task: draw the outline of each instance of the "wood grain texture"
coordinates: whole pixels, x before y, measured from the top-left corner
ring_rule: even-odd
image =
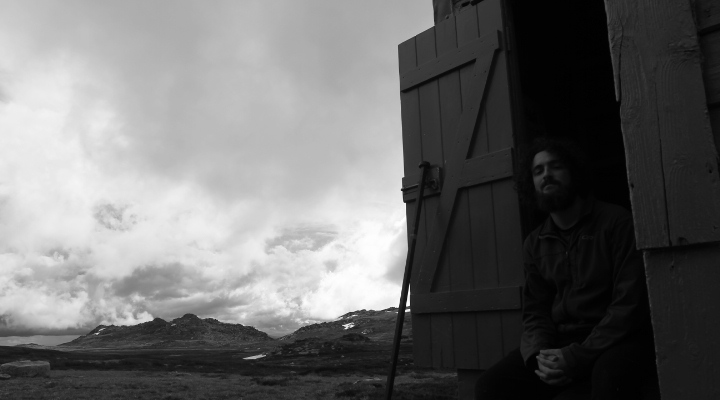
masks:
[[[458,192],[457,211],[453,216],[448,231],[445,247],[446,256],[450,269],[450,290],[454,292],[460,290],[469,290],[473,288],[474,273],[472,254],[472,237],[470,231],[470,222],[467,217],[469,205],[466,189]],[[475,326],[475,315],[471,313],[460,313],[452,312],[453,355],[454,367],[459,368],[477,368],[477,332]],[[441,96],[444,103],[443,108],[443,121],[449,129],[444,131],[443,140],[450,143],[456,140],[457,126],[463,106],[460,69],[456,69],[446,76],[440,78]],[[449,18],[442,26],[443,34],[438,36],[438,49],[442,48],[441,54],[449,53],[469,43],[465,41],[458,41],[456,18]],[[452,155],[448,152],[445,159],[446,164]]]
[[[428,162],[432,165],[444,165],[445,155],[442,125],[440,90],[440,80],[430,80],[419,86],[423,160]],[[454,363],[452,315],[437,313],[430,316],[432,366],[438,367],[450,366]],[[416,36],[417,58],[419,66],[437,59],[438,55],[436,28],[432,28]],[[434,221],[441,205],[438,197],[427,198],[425,205],[425,215],[426,223],[424,249],[423,255],[425,255],[429,246],[433,245],[432,240],[434,236]],[[448,290],[450,286],[450,270],[447,265],[448,259],[442,251],[439,258],[435,284],[442,290]],[[422,267],[420,273],[419,283],[422,279]]]
[[[506,207],[519,208],[511,179],[513,172],[513,113],[508,80],[507,61],[501,47],[503,26],[501,0],[486,0],[477,7],[465,9],[414,38],[414,54],[408,43],[400,46],[401,57],[409,58],[414,55],[415,65],[400,69],[405,78],[401,97],[415,111],[403,111],[403,137],[417,142],[411,145],[412,161],[405,160],[405,177],[403,185],[410,184],[409,177],[417,174],[416,163],[423,159],[442,167],[443,183],[440,195],[427,196],[418,239],[418,264],[413,269],[411,292],[415,361],[416,365],[478,369],[498,361],[508,349],[506,343],[511,335],[516,343],[519,339],[520,284],[514,277],[522,275],[522,262],[499,266],[497,234],[501,234],[503,258],[511,261],[522,243],[519,220]],[[481,37],[495,37],[497,45],[477,47],[483,49],[476,60],[468,62],[456,50],[476,42]],[[510,301],[498,287],[500,274],[515,284]],[[403,197],[410,211],[414,201],[409,192]],[[409,118],[413,132],[405,132],[405,118]],[[518,225],[497,227],[497,223]],[[495,71],[497,65],[502,65],[502,71]],[[514,235],[516,243],[508,243]],[[505,328],[504,324],[518,325]]]
[[[443,253],[434,285],[437,291],[441,291],[440,283],[447,283],[447,291],[457,290],[458,285],[462,286],[468,278],[472,279],[473,269],[456,267],[471,264],[468,243],[469,235],[465,232],[467,223],[463,217],[456,216],[464,214],[460,211],[454,214],[449,228]],[[474,341],[467,341],[468,337],[475,335],[474,317],[466,315],[458,315],[454,313],[441,313],[441,318],[433,318],[433,323],[438,325],[439,329],[449,329],[452,357],[447,356],[443,357],[443,366],[473,365],[473,357],[468,357],[468,353],[473,353],[477,351]],[[462,110],[462,105],[459,69],[454,68],[438,78],[440,89],[440,105],[443,129],[442,134],[443,142],[449,144],[454,142],[458,123]],[[458,46],[455,22],[453,17],[436,26],[436,44],[439,60],[457,51]],[[443,168],[445,168],[452,154],[452,146],[448,145],[444,147]],[[463,210],[462,193],[459,193],[458,210]]]
[[[697,399],[719,399],[720,394],[720,342],[718,338],[718,316],[720,312],[720,291],[716,288],[720,278],[720,244],[645,251],[645,262],[655,336],[659,378],[662,398],[666,400]]]
[[[432,286],[437,265],[440,259],[445,237],[453,210],[462,175],[462,171],[474,129],[476,125],[478,113],[482,105],[482,101],[489,74],[496,52],[480,56],[475,66],[476,76],[472,83],[470,93],[471,99],[470,103],[464,110],[459,122],[451,156],[446,165],[446,179],[440,198],[440,212],[434,214],[430,228],[431,236],[427,249],[423,254],[420,275],[416,287],[416,292],[423,293],[429,292]]]
[[[617,0],[606,0],[609,36],[618,97],[621,102],[621,115],[631,197],[638,247],[644,249],[712,242],[720,240],[720,187],[717,168],[717,157],[705,105],[706,100],[700,62],[701,57],[696,28],[689,2],[685,0],[643,0],[632,2]]]
[[[416,173],[418,165],[422,157],[419,105],[419,93],[418,89],[400,92],[403,145],[404,171],[405,176]],[[421,349],[431,345],[431,319],[429,315],[412,315],[412,328],[414,341],[419,345],[413,347],[413,354],[415,362],[419,365],[431,365],[431,354]],[[416,39],[412,38],[398,45],[399,71],[401,73],[417,68],[417,60]],[[406,221],[410,224],[414,217],[415,211],[415,202],[406,204]],[[425,240],[425,235],[419,235],[415,255],[415,261],[422,255]],[[411,289],[419,274],[416,261],[412,268],[411,279]],[[420,232],[424,232],[425,218],[420,219]],[[408,226],[408,232],[412,232],[414,227]]]
[[[517,310],[521,307],[521,286],[514,286],[512,287],[503,287],[487,289],[463,290],[422,294],[416,294],[411,296],[412,309],[414,313],[461,312],[478,311]]]
[[[522,270],[522,239],[519,202],[512,179],[494,181],[490,183],[492,196],[495,231],[496,259],[498,276],[498,286],[503,287],[518,287],[524,284],[524,276]],[[487,151],[491,154],[496,154],[502,150],[514,147],[517,131],[516,121],[517,103],[513,103],[513,93],[517,99],[521,94],[511,92],[511,65],[508,49],[504,48],[492,73],[491,82],[487,90],[484,115],[487,126]],[[512,31],[506,25],[507,19],[504,1],[482,2],[477,7],[479,34],[482,36],[493,30],[503,31],[503,45],[507,45]],[[497,313],[496,318],[500,318],[501,336],[497,351],[504,355],[518,347],[520,340],[521,321],[517,317],[519,313],[519,308],[512,311],[505,310]],[[480,361],[484,368],[490,363],[500,358],[493,358]],[[503,156],[512,163],[512,152]],[[498,357],[497,352],[491,357]]]
[[[497,35],[489,34],[488,36],[479,38],[459,48],[454,48],[436,59],[426,62],[415,69],[407,72],[401,76],[401,90],[407,90],[437,77],[462,66],[475,60],[478,54],[481,54],[497,47]],[[446,24],[444,23],[435,27],[444,31],[454,28],[454,24],[450,23]]]
[[[513,177],[514,164],[512,148],[508,148],[479,156],[466,160],[462,175],[460,179],[459,187],[464,188]],[[421,175],[420,171],[402,178],[402,187],[413,187],[402,192],[403,201],[407,203],[415,200],[417,196],[418,184]],[[441,193],[441,186],[437,190],[426,186],[423,196],[424,198],[436,196]],[[428,173],[430,178],[439,178],[440,171],[437,167],[433,166]],[[445,124],[446,119],[443,115],[443,132],[447,132]],[[448,93],[443,93],[443,87],[441,84],[441,99]],[[444,142],[453,142],[445,137]],[[441,104],[441,109],[446,110],[446,107]],[[448,111],[441,111],[444,116]],[[447,151],[448,147],[443,147]],[[428,178],[425,179],[427,184]]]

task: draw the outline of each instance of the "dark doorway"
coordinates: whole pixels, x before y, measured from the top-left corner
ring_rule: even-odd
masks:
[[[517,146],[521,151],[538,136],[565,137],[575,139],[589,154],[594,173],[592,187],[597,198],[630,209],[630,203],[622,135],[620,126],[619,105],[615,98],[613,72],[609,46],[604,5],[603,0],[546,2],[517,0],[510,2],[514,26],[516,49],[526,126],[524,135],[518,138]],[[526,209],[525,227],[530,230],[540,223],[542,217]]]

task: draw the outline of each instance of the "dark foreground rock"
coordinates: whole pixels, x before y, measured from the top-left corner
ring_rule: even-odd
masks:
[[[0,373],[12,376],[13,377],[48,377],[50,370],[50,363],[46,361],[32,361],[25,360],[21,361],[18,361],[7,363],[0,365]]]

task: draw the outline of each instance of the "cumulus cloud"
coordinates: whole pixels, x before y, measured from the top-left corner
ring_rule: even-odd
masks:
[[[396,304],[406,248],[404,210],[398,189],[403,172],[396,54],[397,44],[431,26],[431,6],[408,0],[359,2],[296,1],[123,1],[8,1],[0,17],[0,291],[0,336],[82,334],[98,324],[134,324],[158,317],[169,319],[188,313],[254,326],[278,336],[309,322],[332,319],[355,308],[386,308]]]

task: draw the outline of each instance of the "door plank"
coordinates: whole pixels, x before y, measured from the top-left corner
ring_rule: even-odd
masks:
[[[477,115],[482,105],[483,95],[489,74],[496,53],[495,51],[480,57],[475,66],[476,70],[476,77],[470,91],[472,99],[467,110],[463,112],[458,129],[457,140],[450,159],[447,165],[446,181],[440,196],[441,213],[436,213],[432,219],[431,228],[431,237],[422,258],[422,262],[417,287],[418,293],[429,292],[431,287],[437,265],[440,258],[449,221],[448,216],[452,213],[459,184],[462,171],[477,120]]]
[[[662,399],[720,399],[720,366],[716,360],[720,350],[720,343],[717,339],[717,317],[720,313],[720,293],[717,289],[717,284],[720,280],[720,270],[718,266],[720,258],[720,246],[716,243],[709,245],[645,251],[644,260],[648,277],[648,288],[653,319],[660,386]]]
[[[505,51],[497,57],[485,96],[488,98],[484,103],[484,115],[488,131],[488,141],[487,148],[489,152],[495,151],[513,146],[513,136],[507,132],[513,132],[512,106],[511,108],[506,53]],[[478,18],[479,30],[481,37],[503,30],[502,23],[502,17],[501,2],[482,2],[476,8]],[[504,38],[501,38],[501,43],[504,43]]]
[[[616,81],[617,95],[621,102],[621,115],[638,248],[645,249],[720,241],[720,176],[717,170],[717,157],[706,109],[706,99],[700,62],[701,54],[696,38],[696,26],[686,0],[643,0],[631,3],[620,0],[606,0],[609,35]]]
[[[468,221],[465,217],[467,206],[467,193],[461,192],[458,199],[458,211],[454,214],[447,237],[447,242],[440,268],[448,269],[449,291],[472,289],[473,275],[470,236]],[[441,113],[443,124],[443,142],[448,143],[454,143],[457,125],[462,111],[462,96],[460,87],[460,71],[458,69],[439,77],[441,108]],[[468,340],[475,337],[475,320],[473,315],[469,313],[451,313],[451,319],[453,350],[453,361],[455,366],[465,366],[472,367],[477,365],[476,357],[477,347],[475,340]],[[441,58],[446,54],[454,52],[458,47],[455,18],[452,17],[436,25],[436,35],[438,54]],[[450,146],[444,146],[444,159],[443,170],[450,156]],[[438,271],[439,276],[446,276],[442,271]]]
[[[461,312],[477,311],[520,310],[521,305],[521,286],[511,286],[509,287],[504,287],[485,289],[461,290],[450,292],[438,292],[422,294],[412,294],[411,301],[413,313],[421,314],[426,313]]]
[[[419,85],[423,160],[428,162],[432,165],[442,165],[444,160],[442,134],[442,126],[438,80],[431,80]],[[448,314],[431,314],[431,325],[432,361],[433,366],[440,367],[453,364],[452,317]],[[432,28],[417,36],[418,65],[422,65],[435,60],[437,56],[436,29]],[[436,215],[439,205],[439,197],[429,197],[424,203],[426,226],[429,218]],[[449,268],[439,268],[443,272],[438,275],[437,283],[439,287],[449,289]],[[425,247],[433,229],[426,230]],[[437,261],[442,264],[445,260],[441,258]]]
[[[419,90],[416,88],[412,90],[400,92],[402,124],[404,171],[405,176],[416,172],[418,165],[422,158],[420,130],[419,97]],[[415,362],[419,365],[431,365],[432,361],[430,352],[421,350],[426,346],[431,346],[431,320],[429,315],[412,315],[412,330],[414,342],[419,345],[413,347],[413,355]],[[416,38],[411,38],[398,46],[399,67],[400,73],[417,68]],[[414,259],[418,261],[424,249],[423,245],[425,236],[419,234]],[[406,204],[406,221],[410,224],[414,220],[414,202]],[[411,289],[419,274],[419,263],[415,262],[411,274]],[[424,218],[420,218],[420,232],[424,232],[425,226]],[[412,232],[413,227],[408,225],[408,232]]]

